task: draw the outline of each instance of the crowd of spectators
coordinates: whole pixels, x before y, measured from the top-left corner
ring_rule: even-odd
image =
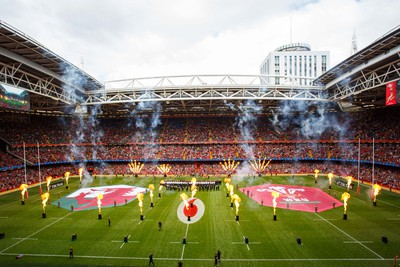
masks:
[[[0,152],[0,168],[16,166],[21,166],[13,170],[0,171],[0,181],[1,189],[8,189],[20,184],[24,154],[29,167],[28,173],[36,171],[34,166],[39,163],[52,165],[51,172],[61,171],[69,165],[59,165],[72,162],[93,161],[104,162],[112,168],[107,172],[129,173],[126,162],[136,160],[164,161],[173,162],[175,175],[194,173],[202,175],[215,174],[222,174],[220,165],[214,163],[227,158],[239,160],[258,158],[271,158],[282,163],[271,165],[273,174],[282,173],[309,172],[308,166],[315,164],[310,161],[306,164],[302,163],[297,167],[294,160],[311,160],[329,162],[347,161],[349,168],[353,168],[350,162],[359,160],[398,166],[390,168],[382,167],[382,171],[376,174],[382,182],[386,179],[399,180],[400,148],[400,125],[398,121],[400,114],[400,108],[396,109],[364,112],[351,114],[345,113],[334,113],[325,115],[324,120],[332,123],[319,123],[315,125],[303,125],[291,122],[279,123],[272,117],[257,117],[254,122],[246,125],[248,133],[243,136],[243,124],[235,117],[163,118],[161,123],[153,127],[149,118],[138,121],[133,118],[127,119],[104,119],[96,121],[82,118],[52,118],[33,116],[20,121],[1,119],[0,138],[7,143],[7,151]],[[149,175],[157,173],[157,169],[146,166],[143,172]],[[183,164],[178,162],[201,162],[201,168],[194,168],[195,164]],[[371,169],[371,165],[363,165],[366,172]],[[126,163],[118,166],[119,161]]]

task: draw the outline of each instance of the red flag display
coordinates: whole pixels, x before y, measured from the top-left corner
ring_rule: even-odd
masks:
[[[397,83],[398,82],[394,81],[387,84],[386,85],[386,106],[392,105],[396,104],[396,91]]]

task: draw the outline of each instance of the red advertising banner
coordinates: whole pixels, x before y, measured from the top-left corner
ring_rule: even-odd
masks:
[[[392,105],[396,104],[396,91],[397,83],[398,82],[394,81],[387,84],[386,85],[386,106]]]

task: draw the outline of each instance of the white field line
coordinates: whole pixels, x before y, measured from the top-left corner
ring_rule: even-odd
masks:
[[[330,261],[342,262],[365,261],[393,261],[393,258],[380,259],[376,258],[276,258],[262,259],[264,258],[256,259],[252,258],[244,259],[231,259],[223,258],[224,262],[277,262],[275,261],[284,262],[294,262],[298,261],[307,262]],[[101,259],[110,259],[133,260],[148,260],[148,257],[119,257],[107,256],[85,255],[76,255],[75,253],[74,257],[78,258]],[[40,257],[58,257],[69,258],[69,255],[45,254],[35,254],[13,253],[1,253],[0,251],[0,256],[14,256],[22,254],[25,256]],[[155,260],[174,261],[180,260],[187,261],[214,261],[214,259],[206,258],[187,258],[183,259],[175,258],[154,258]]]
[[[400,218],[387,218],[387,220],[400,220]]]
[[[22,239],[27,240],[38,240],[38,238],[13,238],[11,239],[20,240]]]
[[[65,216],[51,223],[40,229],[32,234],[21,240],[8,247],[1,251],[0,252],[1,253],[2,253],[13,247],[27,239],[30,238],[40,232],[51,226],[61,220],[73,213],[67,213]]]
[[[250,250],[250,248],[248,244],[246,243],[245,243],[247,247],[248,250]],[[244,235],[243,237],[244,241],[246,237]]]
[[[371,249],[366,246],[359,241],[355,239],[355,238],[351,236],[347,233],[342,230],[330,222],[326,220],[321,216],[317,213],[313,213],[315,214],[326,221],[329,224],[339,231],[347,236],[351,239],[365,248],[377,256],[381,259],[385,259],[384,258]]]
[[[261,242],[249,242],[249,244],[261,244]],[[245,242],[232,242],[232,244],[242,244]]]
[[[343,243],[351,244],[358,243],[373,243],[373,241],[343,241]]]
[[[180,260],[184,259],[183,258],[184,253],[185,249],[185,244],[183,244],[183,246]],[[185,238],[187,238],[188,231],[189,227],[190,224],[187,224],[186,233],[185,234]]]
[[[400,206],[389,203],[388,202],[377,199],[377,203],[378,205],[380,201],[381,202],[389,206],[395,207],[396,208],[400,208]]]

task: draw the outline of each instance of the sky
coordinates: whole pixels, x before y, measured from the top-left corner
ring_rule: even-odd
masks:
[[[308,43],[314,51],[330,51],[330,66],[332,67],[350,56],[353,33],[356,33],[358,50],[360,50],[399,25],[400,0],[280,0],[276,1],[266,0],[64,0],[0,0],[0,20],[21,31],[71,63],[81,68],[83,58],[83,69],[90,75],[101,82],[123,79],[175,75],[228,74],[259,74],[259,66],[268,53],[283,45],[296,42]]]

